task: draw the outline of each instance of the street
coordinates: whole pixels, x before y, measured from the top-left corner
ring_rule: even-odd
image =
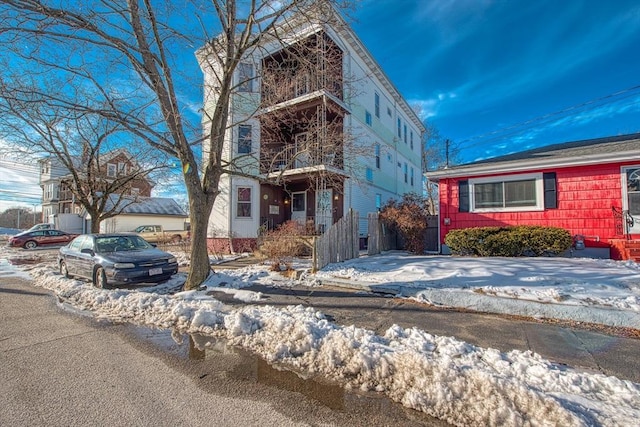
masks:
[[[27,280],[0,276],[0,425],[63,426],[109,425],[120,426],[289,425],[447,425],[373,394],[364,395],[348,393],[334,384],[302,380],[291,372],[281,373],[263,361],[219,345],[205,351],[189,347],[189,336],[181,346],[170,338],[171,332],[94,321],[81,313],[64,311],[47,292],[32,286]]]

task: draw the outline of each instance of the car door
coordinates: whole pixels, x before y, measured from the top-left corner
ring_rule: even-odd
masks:
[[[68,243],[70,239],[68,234],[62,232],[57,230],[46,230],[45,232],[47,236],[45,240],[45,244],[64,244]]]
[[[94,252],[95,248],[93,236],[83,236],[85,237],[80,243],[78,255],[78,262],[79,274],[84,277],[91,279],[93,275],[94,257],[93,252],[89,253],[82,251],[88,249]]]
[[[80,275],[79,262],[80,246],[82,242],[86,236],[81,236],[74,240],[68,247],[60,249],[60,252],[66,264],[68,272],[73,275]]]

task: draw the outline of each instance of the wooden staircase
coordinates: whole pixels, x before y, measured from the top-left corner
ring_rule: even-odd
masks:
[[[637,239],[633,240],[614,240],[610,241],[611,245],[611,258],[621,260],[631,260],[640,263],[640,240]]]

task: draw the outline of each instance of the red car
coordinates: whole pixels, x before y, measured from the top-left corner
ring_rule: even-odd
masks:
[[[75,238],[78,234],[71,234],[58,230],[39,230],[35,231],[28,231],[15,235],[9,239],[8,244],[11,247],[22,247],[26,249],[32,249],[38,246],[51,245],[65,245]]]

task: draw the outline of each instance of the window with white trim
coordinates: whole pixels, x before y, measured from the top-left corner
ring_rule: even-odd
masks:
[[[372,117],[370,112],[369,111],[365,111],[365,121],[368,126],[372,126]]]
[[[117,166],[116,164],[108,163],[107,166],[107,176],[110,177],[116,177],[117,171]]]
[[[471,212],[492,211],[519,211],[542,210],[544,206],[544,189],[543,185],[542,174],[528,174],[520,175],[472,179],[469,180],[469,190],[471,198]]]
[[[370,182],[374,181],[373,180],[373,171],[372,169],[367,167],[365,172],[366,176],[366,180]]]
[[[237,187],[237,217],[242,218],[251,218],[251,187]]]

